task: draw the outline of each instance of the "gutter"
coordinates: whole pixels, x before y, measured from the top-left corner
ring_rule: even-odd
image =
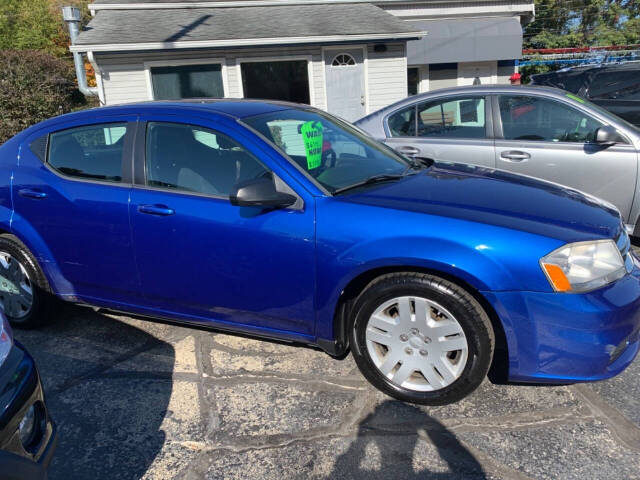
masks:
[[[78,87],[81,93],[86,96],[99,96],[98,88],[88,86],[83,57],[81,53],[73,49],[79,33],[79,26],[81,18],[80,11],[78,8],[72,7],[62,7],[63,16],[63,20],[67,23],[71,42],[70,50],[73,52],[75,70],[78,83]]]
[[[274,45],[293,45],[323,43],[341,43],[374,40],[384,41],[401,40],[415,40],[423,37],[428,33],[425,31],[391,34],[374,34],[340,35],[305,37],[288,37],[218,40],[207,40],[172,42],[155,42],[108,44],[90,44],[84,45],[72,44],[69,49],[75,54],[81,52],[111,52],[157,50],[187,49],[192,48],[239,47]]]

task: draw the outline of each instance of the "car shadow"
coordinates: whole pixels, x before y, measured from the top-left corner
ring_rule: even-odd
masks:
[[[49,480],[79,478],[103,479],[142,478],[165,443],[165,434],[161,426],[165,416],[170,415],[168,407],[172,391],[172,374],[175,358],[174,346],[128,323],[92,310],[78,307],[61,306],[62,316],[42,329],[29,331],[15,329],[15,336],[29,351],[35,359],[43,381],[48,408],[58,427],[59,443],[49,470]]]
[[[417,407],[397,401],[388,400],[377,406],[373,412],[360,422],[356,438],[345,453],[339,456],[331,473],[327,478],[341,478],[375,480],[380,479],[409,480],[413,479],[430,480],[451,480],[455,479],[482,480],[487,478],[482,466],[469,450],[440,422]]]

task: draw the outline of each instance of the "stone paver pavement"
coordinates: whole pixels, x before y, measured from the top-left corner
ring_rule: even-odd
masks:
[[[590,385],[548,387],[483,384],[475,394],[457,404],[434,408],[418,407],[391,400],[370,387],[360,375],[351,357],[337,361],[318,350],[107,314],[80,307],[66,307],[61,319],[39,331],[16,331],[16,336],[37,359],[51,411],[60,428],[60,443],[50,470],[50,479],[279,479],[365,478],[370,479],[640,479],[640,362],[636,362],[618,378]]]

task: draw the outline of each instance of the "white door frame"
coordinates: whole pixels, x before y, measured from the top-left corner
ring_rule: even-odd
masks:
[[[417,68],[419,73],[418,90],[418,94],[428,92],[429,90],[429,73],[430,73],[428,64],[421,64],[419,65],[407,65],[407,71],[411,68]]]
[[[336,51],[343,49],[347,51],[350,50],[361,49],[363,53],[363,66],[364,86],[365,108],[365,115],[370,113],[369,102],[368,62],[368,52],[366,44],[356,44],[354,45],[346,45],[324,46],[322,48],[322,72],[325,96],[325,108],[328,109],[328,91],[326,79],[326,54],[327,50]]]

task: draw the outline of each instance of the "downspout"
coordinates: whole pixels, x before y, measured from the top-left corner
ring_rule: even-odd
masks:
[[[98,88],[88,86],[84,62],[82,53],[78,52],[73,52],[74,62],[79,91],[86,96],[98,96]],[[73,7],[62,7],[63,19],[67,24],[70,36],[71,44],[75,44],[79,31],[79,26],[81,19],[80,9]]]

